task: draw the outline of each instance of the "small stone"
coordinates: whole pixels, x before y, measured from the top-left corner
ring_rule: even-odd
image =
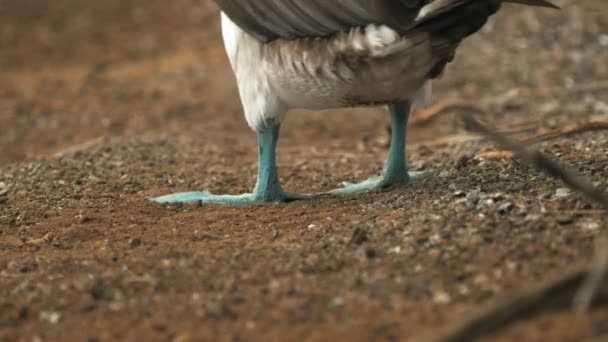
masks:
[[[376,255],[376,253],[375,249],[371,248],[369,248],[366,250],[366,254],[367,258],[371,259],[375,257]]]
[[[79,222],[82,223],[86,223],[92,221],[93,219],[87,216],[81,216],[83,215],[79,216]]]
[[[551,199],[553,197],[553,193],[549,192],[545,192],[542,196],[542,199]]]
[[[30,309],[29,305],[22,305],[19,310],[18,315],[18,316],[20,320],[24,320],[27,319],[30,314]]]
[[[388,252],[391,253],[396,254],[400,254],[401,252],[401,247],[399,246],[394,246],[396,247],[389,248]]]
[[[350,242],[358,245],[362,244],[368,240],[367,232],[364,229],[357,227],[353,232]]]
[[[601,226],[598,222],[588,222],[582,225],[582,229],[589,232],[596,232],[600,230]]]
[[[465,192],[461,191],[457,191],[453,193],[453,197],[456,198],[464,198],[468,195]]]
[[[89,293],[94,300],[99,301],[111,301],[114,297],[114,291],[107,282],[106,282],[98,278],[90,289]]]
[[[135,247],[137,247],[141,245],[142,243],[141,239],[137,238],[129,238],[128,242],[130,246]]]
[[[200,200],[196,200],[191,202],[190,203],[190,207],[193,209],[197,209],[202,207],[203,206],[203,202]]]
[[[366,254],[366,250],[365,249],[361,247],[356,250],[354,255],[360,262],[364,262],[368,259]]]
[[[470,290],[469,287],[463,284],[459,286],[458,287],[458,291],[460,295],[465,296],[469,295],[470,294]]]
[[[474,190],[470,192],[469,193],[466,198],[468,202],[474,205],[478,203],[480,199],[481,195],[480,197],[481,194],[479,190]]]
[[[449,304],[451,301],[451,297],[447,292],[443,290],[440,290],[436,292],[433,297],[433,301],[438,304]]]
[[[462,155],[458,160],[455,167],[458,169],[462,168],[467,165],[468,161],[469,161],[470,157],[466,155]]]
[[[56,312],[41,311],[39,315],[40,320],[48,322],[52,324],[57,324],[61,317],[60,313]]]
[[[317,254],[313,253],[306,257],[306,263],[309,265],[317,265],[320,261],[321,257]]]
[[[477,285],[481,285],[486,283],[488,282],[488,278],[486,275],[482,274],[479,274],[475,276],[473,280],[473,283]]]
[[[506,198],[504,194],[500,193],[493,193],[492,195],[491,193],[489,197],[495,202],[498,202],[504,200]]]
[[[555,198],[553,199],[561,199],[567,197],[571,194],[571,190],[567,188],[561,188],[557,189],[553,197]]]
[[[343,306],[345,302],[344,298],[339,296],[335,297],[330,301],[330,307],[334,308]]]
[[[566,214],[561,214],[563,215],[558,215],[556,221],[561,225],[565,225],[573,223],[575,220],[575,219],[574,215]]]
[[[51,239],[50,244],[54,247],[60,249],[65,249],[66,247],[61,242],[58,237],[57,238],[56,236]]]
[[[501,215],[505,215],[511,212],[514,208],[514,207],[513,203],[509,202],[505,202],[505,203],[500,204],[497,209],[497,212]]]

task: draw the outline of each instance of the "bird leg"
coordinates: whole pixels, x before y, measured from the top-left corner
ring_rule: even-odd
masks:
[[[268,202],[287,202],[297,200],[309,199],[313,195],[287,193],[282,188],[279,178],[276,165],[276,146],[279,135],[280,128],[280,124],[272,122],[268,122],[266,126],[257,132],[258,138],[258,173],[255,187],[252,193],[248,193],[240,195],[217,195],[206,192],[189,192],[179,193],[153,198],[152,201],[163,203],[190,203],[196,201],[200,201],[204,203],[239,205]]]
[[[360,183],[352,183],[344,182],[343,187],[329,192],[329,193],[344,195],[359,193],[375,190],[379,190],[398,185],[405,185],[410,184],[422,178],[425,173],[417,172],[408,172],[406,149],[406,135],[407,123],[411,108],[411,104],[408,100],[407,102],[397,102],[390,105],[389,108],[391,116],[391,141],[389,150],[382,174],[378,177],[374,177]]]

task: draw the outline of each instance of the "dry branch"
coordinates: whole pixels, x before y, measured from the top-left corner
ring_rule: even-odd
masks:
[[[576,84],[571,87],[551,87],[535,89],[522,89],[519,93],[520,96],[533,97],[561,97],[574,95],[582,93],[586,93],[602,91],[608,91],[608,80],[600,80],[598,81],[593,81],[585,83],[580,83]]]
[[[558,129],[549,131],[533,136],[522,141],[523,144],[529,144],[555,139],[561,137],[565,137],[592,131],[604,130],[608,130],[608,120],[595,120],[592,121],[581,123],[568,127],[562,129]]]
[[[476,158],[482,159],[499,160],[511,159],[515,158],[513,152],[509,151],[505,151],[493,150],[494,151],[489,151],[481,153],[477,155],[476,154]]]
[[[469,104],[450,101],[437,104],[417,113],[414,117],[410,119],[410,126],[422,126],[427,125],[434,121],[443,115],[456,111],[462,111],[473,112],[477,114],[483,114],[486,112],[484,110],[478,107]]]

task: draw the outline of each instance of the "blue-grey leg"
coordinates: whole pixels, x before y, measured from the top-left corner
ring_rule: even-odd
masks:
[[[329,192],[335,194],[351,194],[375,190],[379,190],[398,185],[403,185],[410,184],[422,178],[425,174],[421,172],[408,172],[406,148],[406,138],[407,124],[411,108],[411,103],[408,101],[394,103],[389,106],[391,117],[391,141],[388,154],[382,174],[378,177],[374,177],[360,183],[343,183],[343,187]]]
[[[276,165],[276,146],[279,135],[280,128],[280,124],[274,123],[268,123],[266,127],[258,131],[258,173],[255,187],[253,193],[248,193],[240,195],[217,195],[206,192],[190,192],[178,193],[155,198],[151,200],[161,203],[190,203],[196,201],[201,201],[205,203],[241,205],[265,202],[286,202],[311,198],[312,195],[287,193],[282,188],[279,178]]]

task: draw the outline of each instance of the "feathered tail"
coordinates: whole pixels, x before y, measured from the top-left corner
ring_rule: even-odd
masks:
[[[488,18],[499,10],[502,3],[513,3],[532,6],[559,8],[548,0],[434,0],[422,8],[411,31],[413,33],[421,31],[430,33],[433,41],[433,55],[437,57],[442,56],[441,60],[429,75],[432,79],[441,73],[445,65],[453,59],[455,49],[462,40],[476,32],[485,24]]]

